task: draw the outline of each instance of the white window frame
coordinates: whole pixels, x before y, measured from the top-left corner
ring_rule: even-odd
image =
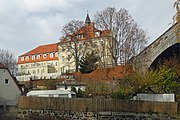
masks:
[[[58,52],[56,52],[55,55],[55,57],[58,57]]]
[[[40,59],[40,55],[37,55],[37,59]]]
[[[62,55],[61,61],[64,62],[65,57],[63,56]]]
[[[35,55],[32,55],[32,60],[35,60]]]
[[[47,58],[47,54],[43,54],[43,58],[46,59]]]
[[[24,61],[24,57],[21,57],[21,61]]]
[[[29,56],[27,56],[25,57],[26,61],[29,61]]]
[[[54,53],[50,53],[50,58],[53,58],[54,57]]]

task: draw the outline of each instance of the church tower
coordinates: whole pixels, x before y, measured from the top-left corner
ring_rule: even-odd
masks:
[[[87,13],[87,17],[86,15],[85,23],[86,25],[90,25],[91,23],[91,22],[88,12]]]

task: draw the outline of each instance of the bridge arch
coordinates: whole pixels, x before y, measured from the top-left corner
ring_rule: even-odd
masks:
[[[144,71],[148,69],[149,68],[156,68],[157,66],[158,61],[161,59],[167,58],[168,56],[168,54],[170,58],[173,54],[174,53],[172,52],[177,53],[178,57],[180,56],[179,53],[180,49],[179,45],[180,43],[180,39],[177,35],[176,32],[179,24],[176,24],[172,26],[159,37],[144,50],[138,55],[134,57],[130,60],[130,62],[132,65],[134,69]],[[178,31],[179,33],[180,36],[180,31]]]
[[[176,58],[180,60],[180,43],[175,43],[177,44],[174,44],[166,49],[167,50],[162,51],[154,60],[149,67],[150,68],[154,69],[158,68],[159,64],[162,64],[164,60],[166,60],[174,56],[178,57]]]

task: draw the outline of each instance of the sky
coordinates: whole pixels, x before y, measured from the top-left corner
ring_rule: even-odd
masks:
[[[108,7],[115,7],[118,11],[121,7],[129,10],[129,13],[133,18],[143,29],[147,31],[147,35],[149,39],[148,43],[150,44],[171,26],[173,22],[173,16],[175,13],[175,9],[173,8],[173,4],[175,0],[0,0],[0,49],[4,49],[9,51],[13,53],[16,58],[21,55],[41,45],[55,43],[59,42],[59,38],[61,37],[61,30],[63,26],[67,23],[72,20],[86,20],[87,9],[92,21],[96,12],[101,11]]]

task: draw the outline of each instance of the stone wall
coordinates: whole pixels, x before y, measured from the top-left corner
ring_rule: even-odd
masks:
[[[99,113],[93,112],[74,112],[66,111],[48,110],[40,110],[24,109],[19,109],[18,115],[18,119],[25,120],[178,120],[177,116],[175,115],[162,114],[154,113],[148,112],[150,113],[139,113],[121,112],[97,112]]]
[[[133,65],[134,69],[138,70],[142,70],[143,71],[149,68],[150,66],[159,55],[164,51],[174,45],[178,43],[179,43],[179,42],[175,33],[175,29],[177,28],[178,24],[176,24],[172,26],[160,36],[152,43],[147,47],[139,54],[131,59],[130,62]]]

